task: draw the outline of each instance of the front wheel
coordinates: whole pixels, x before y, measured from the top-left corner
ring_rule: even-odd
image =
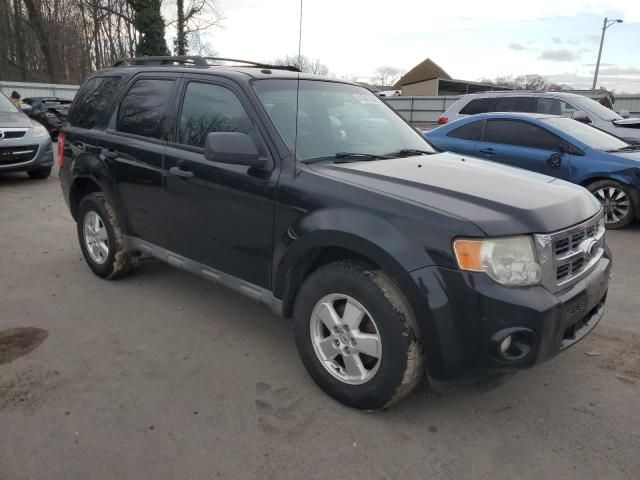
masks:
[[[51,167],[45,167],[27,171],[28,176],[33,179],[45,179],[49,177],[51,173]]]
[[[307,370],[316,383],[329,395],[348,406],[365,410],[374,410],[387,407],[410,393],[420,381],[422,369],[422,352],[412,321],[411,309],[397,288],[383,273],[359,264],[344,262],[337,262],[320,268],[309,276],[302,286],[296,299],[294,310],[294,333],[299,353]]]
[[[618,182],[610,180],[602,180],[591,184],[586,188],[601,202],[604,212],[605,224],[608,229],[618,229],[627,226],[635,217],[635,213],[633,203],[628,189]]]

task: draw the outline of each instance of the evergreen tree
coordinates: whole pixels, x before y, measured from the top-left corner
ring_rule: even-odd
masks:
[[[161,4],[161,0],[127,0],[134,11],[133,24],[140,34],[140,38],[136,47],[136,55],[141,56],[170,55],[165,39],[165,23],[160,11]]]

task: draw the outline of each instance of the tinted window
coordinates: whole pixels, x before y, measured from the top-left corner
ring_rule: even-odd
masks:
[[[476,141],[481,139],[480,138],[482,127],[482,121],[476,121],[455,129],[447,134],[447,136],[457,138]]]
[[[484,137],[486,142],[514,145],[556,151],[563,142],[556,136],[534,125],[522,121],[504,120],[489,120],[486,125]]]
[[[495,109],[496,112],[527,112],[529,113],[534,112],[534,97],[521,97],[507,96],[498,99]]]
[[[165,122],[165,110],[170,101],[173,85],[173,80],[142,79],[135,82],[123,99],[119,108],[117,122],[117,131],[159,139],[163,137]]]
[[[464,107],[461,109],[460,114],[466,114],[470,115],[475,114],[491,112],[495,111],[494,108],[496,102],[496,98],[482,98],[480,99],[474,99]]]
[[[189,83],[186,90],[180,117],[178,136],[178,143],[200,147],[204,147],[207,134],[211,132],[237,132],[248,133],[252,128],[252,122],[235,94],[227,88],[215,85],[199,83]]]
[[[563,116],[570,118],[576,110],[575,108],[563,101],[558,99],[552,98],[538,98],[536,108],[536,112],[538,113]]]
[[[113,109],[115,97],[118,93],[123,82],[121,77],[96,77],[87,81],[76,96],[69,112],[68,119],[71,125],[83,128],[92,128],[95,126],[104,126]]]

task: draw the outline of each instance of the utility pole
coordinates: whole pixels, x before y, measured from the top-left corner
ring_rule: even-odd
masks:
[[[599,49],[597,61],[595,71],[592,88],[594,92],[596,89],[596,85],[598,76],[601,57],[606,29],[616,23],[621,23],[624,21],[621,19],[610,20],[605,17],[603,23],[601,39]]]

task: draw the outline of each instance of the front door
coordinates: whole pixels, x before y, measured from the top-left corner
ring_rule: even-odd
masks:
[[[247,102],[242,103],[232,85],[205,82],[188,78],[183,81],[182,100],[178,106],[175,133],[165,153],[165,189],[167,194],[168,232],[171,249],[179,254],[264,288],[270,287],[273,234],[274,199],[278,170],[266,147]],[[240,165],[208,161],[204,156],[205,139],[209,132],[244,132],[253,139],[262,155],[271,159],[267,167],[261,169]]]
[[[476,148],[477,155],[482,158],[566,180],[570,180],[571,155],[564,153],[562,146],[567,143],[550,132],[523,120],[496,119],[486,121],[483,140],[477,143]]]

